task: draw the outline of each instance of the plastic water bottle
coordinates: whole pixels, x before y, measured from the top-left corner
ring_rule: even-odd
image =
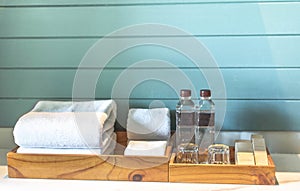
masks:
[[[186,144],[193,143],[195,144],[195,105],[191,98],[191,90],[186,89],[182,89],[180,92],[180,99],[176,107],[176,144],[177,148],[181,147]]]
[[[199,152],[207,152],[207,150],[210,145],[214,144],[215,134],[215,105],[214,103],[211,99],[211,91],[208,89],[202,89],[204,90],[200,90],[200,99],[199,104],[196,108],[196,121],[195,138],[195,142],[198,146]]]

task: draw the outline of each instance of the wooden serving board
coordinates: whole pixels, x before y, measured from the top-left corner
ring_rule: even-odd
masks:
[[[201,183],[213,183],[236,184],[244,184],[267,185],[273,185],[276,183],[275,170],[275,166],[270,154],[268,152],[268,160],[269,164],[267,166],[249,165],[234,165],[234,150],[231,146],[231,164],[224,165],[208,164],[191,164],[175,163],[175,153],[172,154],[169,165],[169,182],[178,182]]]
[[[122,155],[122,146],[116,147],[116,153],[120,153],[117,155],[90,155],[66,154],[62,155],[46,154],[22,154],[16,153],[16,149],[15,149],[7,154],[8,170],[8,176],[14,178],[38,178],[61,179],[99,180],[117,180],[140,181],[154,181],[167,182],[169,177],[168,171],[169,167],[168,164],[171,154],[172,145],[167,147],[165,156],[161,157],[135,156],[126,156]],[[122,133],[119,132],[117,136],[121,145],[127,144],[127,140]]]

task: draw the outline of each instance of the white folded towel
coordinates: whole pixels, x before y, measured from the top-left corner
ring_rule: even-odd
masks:
[[[165,155],[166,145],[167,145],[167,141],[129,141],[128,145],[125,150],[124,153],[124,155],[145,156],[163,156]]]
[[[112,100],[106,100],[102,101],[74,102],[41,101],[37,103],[33,110],[22,116],[17,122],[13,132],[16,144],[22,147],[37,147],[60,148],[102,148],[105,136],[110,136],[113,130],[113,126],[116,118],[116,103]]]
[[[96,155],[105,154],[113,154],[116,144],[116,135],[114,132],[111,137],[107,138],[104,142],[104,147],[102,148],[49,148],[29,147],[20,147],[17,149],[17,153],[28,154],[89,154],[87,155],[94,154],[98,154]]]
[[[168,108],[155,108],[151,109],[130,109],[128,114],[127,125],[127,136],[129,140],[167,140],[170,136],[170,113]]]

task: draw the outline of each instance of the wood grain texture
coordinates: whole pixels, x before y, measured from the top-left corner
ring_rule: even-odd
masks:
[[[168,167],[168,157],[131,157],[119,155],[102,156],[90,155],[50,155],[28,154],[18,154],[12,151],[7,154],[8,164],[8,175],[12,178],[39,178],[62,179],[102,180],[117,180],[140,181],[180,182],[209,183],[244,184],[252,184],[271,185],[275,184],[275,167],[271,158],[269,158],[269,166],[226,165],[211,165],[177,164],[173,162],[175,157],[173,154]]]
[[[21,154],[17,154],[13,152],[9,152],[7,156],[8,164],[8,175],[12,178],[40,178],[63,179],[74,179],[107,180],[154,181],[168,181],[168,158],[150,157],[127,157],[121,155],[101,156],[93,155],[95,156],[87,155],[57,155]]]
[[[140,181],[153,181],[168,182],[168,163],[171,151],[171,147],[169,146],[166,151],[166,155],[163,157],[126,156],[122,155],[74,155],[70,154],[66,155],[40,154],[20,154],[16,153],[16,148],[7,154],[8,172],[8,176],[12,178],[38,178],[61,179],[99,180],[117,180]],[[126,135],[123,131],[122,133],[118,133],[118,137],[124,145]]]

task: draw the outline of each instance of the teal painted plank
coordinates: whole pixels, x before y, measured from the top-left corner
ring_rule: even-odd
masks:
[[[300,101],[270,100],[231,100],[227,102],[224,124],[220,121],[216,122],[219,124],[223,124],[221,130],[255,131],[259,131],[263,130],[268,131],[300,131],[300,123],[298,115],[298,111],[300,106]],[[0,99],[0,128],[14,126],[17,119],[23,114],[29,111],[33,107],[37,100],[33,99],[27,100],[10,100]],[[152,106],[163,106],[171,109],[172,127],[174,130],[174,111],[177,100],[165,100],[161,101],[147,99],[143,100],[138,100],[134,99],[128,100],[116,100],[118,105],[118,109],[126,112],[118,113],[118,120],[122,125],[122,118],[127,118],[128,107],[122,108],[126,104],[125,102],[129,103],[129,108],[148,108]],[[217,107],[221,101],[215,101]],[[220,115],[220,111],[217,109],[217,115]]]
[[[213,37],[209,38],[205,37],[197,38],[198,42],[203,44],[215,59],[219,67],[300,67],[300,55],[298,51],[300,48],[300,36],[290,36],[288,37]],[[68,67],[73,68],[78,67],[85,54],[98,40],[96,39],[0,39],[0,68],[29,68],[33,67],[42,68],[64,68]],[[166,47],[151,45],[141,45],[141,46],[130,48],[116,55],[112,61],[107,63],[107,67],[115,68],[122,67],[128,67],[132,64],[141,60],[152,59],[165,60],[179,67],[192,67],[191,61],[181,53]],[[172,42],[181,39],[185,39],[186,37],[171,38]],[[115,39],[115,44],[121,39]],[[102,51],[106,51],[105,47]]]
[[[2,97],[28,97],[26,96],[33,97],[70,97],[71,93],[73,80],[75,71],[63,70],[2,70],[0,73],[0,90],[4,93]]]
[[[300,56],[298,52],[300,48],[300,39],[298,35],[294,37],[249,37],[227,38],[201,38],[203,43],[208,49],[211,52],[217,63],[221,67],[299,67]]]
[[[5,6],[17,6],[32,5],[36,6],[39,5],[43,6],[48,5],[117,5],[115,4],[120,5],[126,4],[130,5],[139,4],[156,4],[179,3],[183,4],[188,3],[218,3],[239,2],[243,2],[247,3],[252,2],[293,2],[296,0],[262,0],[264,1],[258,0],[228,0],[224,1],[218,0],[132,0],[128,1],[120,0],[84,0],[86,1],[78,0],[63,0],[65,1],[57,0],[46,1],[44,0],[0,0],[0,5]]]
[[[200,71],[197,69],[166,69],[162,68],[150,69],[127,69],[123,70],[119,69],[107,70],[103,71],[98,80],[99,70],[84,70],[83,75],[79,75],[75,77],[76,70],[0,70],[0,98],[68,98],[72,97],[72,92],[75,92],[74,97],[87,97],[110,98],[113,94],[113,98],[146,98],[163,98],[172,99],[177,98],[177,94],[181,88],[194,88],[195,93],[201,89],[209,86],[208,82],[202,74],[208,74],[210,79],[217,79],[217,69],[204,69]],[[224,91],[222,91],[222,82],[214,82],[210,81],[210,86],[213,91],[213,97],[219,99],[300,99],[299,82],[300,69],[221,69],[220,71],[224,78],[227,96],[224,96]],[[197,97],[194,93],[193,97]]]
[[[208,74],[208,77],[212,78],[211,80],[217,77],[218,70],[212,69],[204,69],[200,70],[194,69],[167,69],[147,70],[137,69],[135,70],[124,70],[122,75],[115,71],[109,71],[103,73],[103,80],[98,82],[97,88],[101,89],[101,87],[107,90],[107,96],[115,95],[118,97],[124,98],[125,92],[130,91],[132,98],[176,98],[177,96],[174,92],[176,89],[178,94],[180,88],[194,88],[195,93],[192,97],[200,97],[196,95],[200,89],[210,87],[213,93],[213,97],[217,99],[300,99],[299,84],[300,69],[221,69],[220,71],[224,79],[226,93],[224,98],[224,92],[222,88],[222,82],[215,81],[211,81],[205,78],[203,74]],[[191,83],[187,80],[190,79]]]
[[[32,67],[45,68],[54,68],[77,67],[87,51],[97,40],[95,39],[0,39],[0,67],[7,68],[28,68]]]
[[[242,130],[240,131],[249,130],[256,130],[261,131],[265,130],[270,131],[287,131],[292,130],[299,131],[299,113],[297,107],[299,107],[299,101],[288,101],[284,100],[280,101],[265,100],[241,101],[232,100],[227,102],[227,106],[226,115],[223,128],[225,130]]]
[[[5,99],[0,99],[0,127],[5,127],[14,126],[16,122],[22,115],[31,110],[37,101],[38,100],[29,99],[31,100],[13,99],[9,100]]]
[[[221,6],[217,4],[207,4],[195,5],[191,4],[181,5],[171,5],[161,6],[157,5],[149,6],[127,6],[121,7],[117,6],[105,7],[75,7],[31,8],[5,8],[1,9],[0,26],[1,26],[0,37],[32,37],[37,36],[42,37],[53,36],[97,36],[106,35],[118,29],[138,24],[153,23],[157,23],[164,24],[176,27],[195,35],[209,35],[272,34],[300,34],[300,22],[298,22],[299,15],[300,3],[270,3],[266,4],[254,3],[250,4],[225,4]],[[146,30],[151,36],[154,32],[157,34],[162,34],[162,30],[158,31]]]

